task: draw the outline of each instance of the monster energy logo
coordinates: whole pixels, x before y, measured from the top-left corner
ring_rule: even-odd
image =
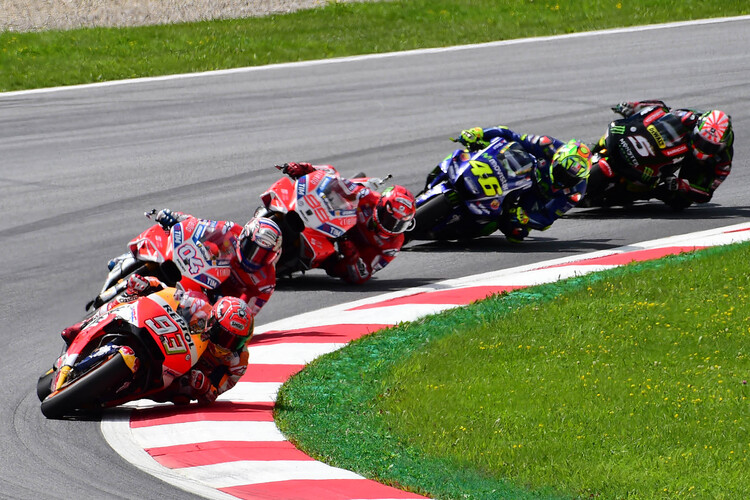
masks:
[[[619,134],[621,135],[625,133],[625,126],[611,126],[610,129],[611,133],[615,134]]]
[[[643,181],[650,181],[654,176],[654,170],[648,167],[644,167],[642,177]]]

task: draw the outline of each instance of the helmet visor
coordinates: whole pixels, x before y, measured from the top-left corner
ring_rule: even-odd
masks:
[[[216,345],[235,352],[241,350],[249,338],[245,336],[240,337],[222,327],[218,322],[214,321],[208,330],[208,334],[210,341]]]
[[[554,164],[551,171],[553,183],[553,187],[560,189],[571,188],[583,179],[577,175],[581,170],[585,168],[575,156],[569,156],[569,157],[563,158]]]
[[[377,217],[379,225],[386,231],[393,234],[398,234],[404,232],[409,226],[412,220],[400,219],[396,217],[383,206],[377,206]]]
[[[702,154],[697,156],[704,157],[714,155],[719,153],[724,150],[726,143],[715,143],[708,140],[700,134],[695,134],[693,137],[693,146],[698,152]]]
[[[259,246],[248,237],[242,244],[240,249],[242,258],[241,263],[244,269],[250,271],[257,271],[270,262],[274,257],[276,252],[271,248],[264,248]]]

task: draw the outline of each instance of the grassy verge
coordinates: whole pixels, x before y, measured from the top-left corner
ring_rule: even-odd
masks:
[[[750,277],[741,271],[750,257],[750,245],[743,244],[650,262],[508,294],[363,338],[351,346],[318,360],[280,390],[277,423],[304,450],[321,459],[377,479],[441,498],[745,498],[750,490],[750,477],[746,474],[750,452],[748,399],[750,371],[747,319],[750,315]]]
[[[455,0],[396,0],[379,3],[334,3],[322,8],[269,17],[118,29],[85,29],[31,33],[0,32],[0,91],[36,88],[169,74],[193,72],[342,56],[491,41],[671,21],[749,14],[750,6],[743,0],[683,0],[679,2],[667,0]]]

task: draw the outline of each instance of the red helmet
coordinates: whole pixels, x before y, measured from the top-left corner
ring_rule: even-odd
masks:
[[[207,323],[206,334],[211,342],[222,351],[237,352],[243,348],[253,335],[254,327],[254,318],[247,304],[239,298],[226,296],[221,298],[213,307]]]
[[[275,222],[268,218],[262,217],[253,217],[244,227],[239,237],[236,249],[237,257],[243,269],[251,273],[257,271],[267,265],[276,263],[281,256],[282,236],[280,228]]]
[[[373,214],[376,227],[378,230],[391,235],[402,233],[412,227],[416,210],[415,198],[409,190],[401,186],[393,186],[384,190],[376,206]]]

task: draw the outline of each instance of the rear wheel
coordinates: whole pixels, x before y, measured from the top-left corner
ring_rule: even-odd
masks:
[[[65,415],[69,415],[77,410],[87,410],[98,409],[102,406],[100,402],[107,391],[113,391],[120,385],[133,375],[119,351],[111,357],[101,363],[88,372],[65,385],[60,389],[48,395],[41,403],[41,411],[48,418],[60,418]],[[46,373],[42,378],[51,375]],[[39,384],[37,389],[39,394]]]

